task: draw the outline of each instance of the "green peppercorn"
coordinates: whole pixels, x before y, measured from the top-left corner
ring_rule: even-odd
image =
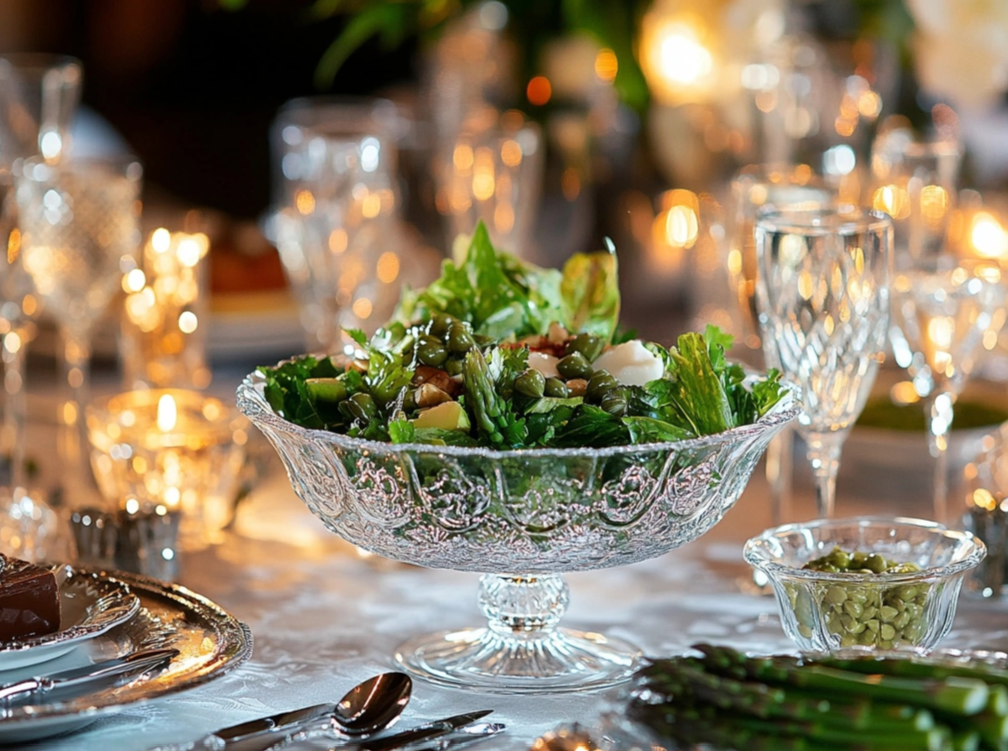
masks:
[[[417,346],[417,357],[420,363],[434,367],[439,367],[444,363],[448,356],[448,352],[442,341],[435,336],[429,335],[425,335],[421,337]]]
[[[835,546],[829,553],[805,564],[804,569],[834,574],[857,574],[849,583],[835,580],[811,583],[808,590],[786,585],[800,632],[809,636],[817,630],[815,611],[820,609],[823,626],[840,647],[863,646],[887,649],[903,644],[916,645],[924,629],[923,616],[929,588],[927,584],[887,584],[885,579],[873,582],[875,576],[920,572],[920,568],[915,563],[891,561],[880,553],[857,551],[850,553]]]
[[[608,393],[603,397],[600,403],[601,409],[611,415],[618,417],[624,416],[627,410],[628,404],[626,397],[617,390]]]
[[[590,363],[581,352],[574,352],[559,360],[556,365],[557,370],[561,376],[568,380],[576,378],[589,379],[592,374],[592,369]]]
[[[588,381],[585,397],[590,403],[599,403],[606,393],[618,387],[618,381],[610,374],[604,370],[595,370]]]
[[[352,395],[341,404],[341,409],[345,404],[351,418],[365,424],[377,416],[377,406],[371,395],[363,392]]]
[[[544,395],[548,397],[559,398],[567,398],[569,395],[569,391],[565,383],[559,378],[552,377],[545,380],[544,387]]]
[[[530,368],[525,371],[515,380],[514,387],[515,391],[524,396],[532,398],[538,398],[544,395],[546,380],[544,376],[538,370]]]
[[[460,323],[450,328],[448,339],[448,348],[452,353],[459,354],[468,352],[476,343],[474,336],[468,330],[464,324]]]
[[[602,352],[605,346],[605,340],[601,337],[586,333],[582,333],[574,337],[568,344],[566,350],[566,354],[579,353],[585,357],[589,362],[593,362]]]

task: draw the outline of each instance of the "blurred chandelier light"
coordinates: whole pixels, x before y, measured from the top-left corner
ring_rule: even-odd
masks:
[[[713,93],[717,72],[717,66],[710,32],[701,18],[693,14],[679,12],[671,3],[657,3],[643,19],[640,48],[641,66],[653,95],[663,104],[674,104],[707,100]]]

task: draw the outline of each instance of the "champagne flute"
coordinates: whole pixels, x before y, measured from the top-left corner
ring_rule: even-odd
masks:
[[[807,443],[807,455],[815,475],[817,510],[820,517],[831,518],[835,507],[836,481],[843,443],[866,402],[883,356],[889,313],[889,284],[893,220],[885,214],[844,207],[805,211],[771,211],[756,218],[755,232],[758,267],[757,300],[767,362],[779,363],[785,376],[799,383],[804,411],[798,418],[798,430]]]
[[[84,443],[82,406],[87,402],[92,331],[121,284],[122,275],[136,268],[140,242],[139,230],[141,167],[131,156],[96,160],[73,160],[54,165],[37,158],[24,161],[16,178],[16,193],[22,236],[23,266],[34,282],[35,291],[59,327],[62,349],[62,375],[68,397],[61,410],[60,454],[65,466],[62,475],[64,501],[93,489],[90,471],[82,451]]]
[[[46,544],[55,527],[55,515],[37,494],[28,491],[25,464],[26,401],[25,396],[25,363],[27,348],[36,333],[35,319],[42,309],[30,278],[24,269],[20,230],[14,193],[13,166],[18,159],[39,155],[53,164],[64,157],[69,148],[70,125],[80,97],[82,70],[80,61],[68,56],[30,53],[0,56],[0,245],[7,250],[0,257],[0,352],[3,365],[4,402],[2,426],[0,430],[0,453],[10,463],[5,473],[7,486],[0,488],[0,508],[4,509],[0,524],[0,542],[7,551],[27,560],[40,560],[47,556]]]

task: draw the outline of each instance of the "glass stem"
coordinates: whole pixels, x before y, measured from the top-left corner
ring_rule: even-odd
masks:
[[[563,577],[554,573],[540,576],[515,576],[484,575],[481,579],[479,599],[481,611],[487,617],[490,630],[508,642],[532,638],[549,638],[555,633],[556,627],[569,604],[569,591]]]
[[[64,464],[62,475],[62,502],[67,503],[73,497],[92,496],[91,490],[94,484],[89,465],[84,464],[86,457],[84,450],[86,439],[83,410],[88,401],[90,381],[90,344],[87,336],[63,327],[61,334],[63,349],[62,375],[67,397],[62,406],[60,417],[59,455]]]
[[[16,329],[3,336],[0,346],[0,355],[4,368],[3,383],[5,395],[3,421],[0,431],[0,453],[10,464],[6,475],[11,489],[26,488],[25,442],[26,438],[27,410],[26,394],[24,387],[26,336]]]
[[[928,403],[928,438],[929,452],[935,461],[934,476],[934,520],[941,523],[947,522],[948,504],[948,439],[953,417],[954,395],[950,392],[937,393]]]
[[[791,427],[784,427],[767,445],[765,471],[770,490],[771,510],[771,526],[778,526],[791,516],[791,506],[793,463],[793,431]]]
[[[832,518],[834,514],[836,490],[836,481],[839,468],[841,452],[845,434],[841,433],[819,433],[807,436],[807,456],[812,468],[815,480],[817,512],[819,518]]]

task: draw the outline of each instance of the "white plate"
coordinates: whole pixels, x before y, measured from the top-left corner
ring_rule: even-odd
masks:
[[[70,566],[63,566],[57,572],[61,602],[61,629],[51,634],[27,637],[0,645],[0,671],[8,671],[35,665],[57,658],[134,617],[140,609],[140,600],[125,583],[113,578],[79,572]]]

